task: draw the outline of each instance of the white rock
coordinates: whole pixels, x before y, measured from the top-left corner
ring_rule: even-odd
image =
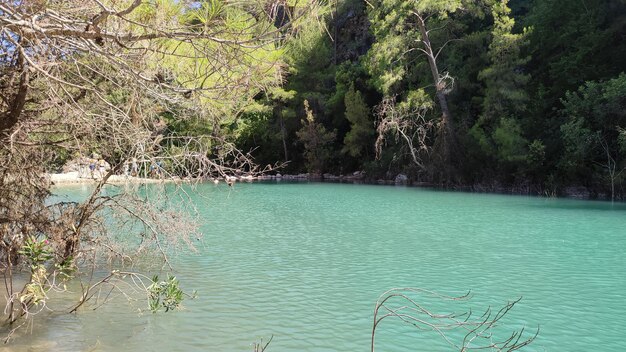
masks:
[[[408,177],[404,174],[401,173],[397,175],[395,179],[395,183],[406,183],[408,181]]]

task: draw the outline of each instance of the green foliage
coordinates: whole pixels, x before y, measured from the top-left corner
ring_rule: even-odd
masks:
[[[544,165],[546,154],[546,148],[543,142],[539,140],[535,140],[528,145],[528,152],[526,160],[530,168],[539,168]]]
[[[147,288],[149,301],[149,305],[150,309],[153,313],[158,311],[160,308],[164,308],[166,312],[178,308],[183,300],[183,291],[180,289],[178,280],[175,277],[168,274],[166,281],[160,281],[156,274],[152,279],[152,284]]]
[[[269,91],[268,94],[269,97],[272,101],[282,103],[287,103],[291,101],[295,98],[296,92],[292,90],[286,90],[282,88],[278,87],[276,87]]]
[[[604,173],[602,169],[614,160],[618,163],[619,170],[624,167],[623,163],[626,155],[624,148],[624,137],[623,130],[626,126],[626,74],[621,73],[617,78],[602,82],[587,82],[575,92],[567,92],[562,102],[563,106],[560,112],[567,121],[560,127],[564,146],[564,153],[560,166],[564,173],[573,179],[586,183],[590,182],[592,176]]]
[[[493,137],[494,140],[498,149],[498,155],[499,160],[509,162],[518,162],[526,160],[526,147],[528,143],[527,140],[522,137],[522,133],[520,125],[515,120],[508,118],[502,118],[494,132]]]
[[[34,270],[49,260],[53,258],[53,254],[54,252],[50,246],[48,240],[46,239],[39,240],[34,237],[30,236],[26,240],[24,244],[18,253],[24,256],[28,262],[32,270]]]
[[[344,139],[344,147],[341,151],[353,157],[358,157],[372,148],[374,132],[374,124],[370,117],[370,110],[362,97],[360,92],[355,90],[352,84],[345,95],[345,103],[346,109],[345,116],[351,125],[351,129],[346,135]]]
[[[68,280],[73,278],[77,270],[77,266],[75,264],[75,260],[74,256],[70,256],[55,264],[55,270],[60,278],[63,280]]]
[[[205,39],[190,41],[180,41],[175,38],[160,39],[155,54],[147,57],[145,65],[155,73],[157,80],[169,84],[175,83],[180,86],[195,90],[228,85],[228,89],[219,89],[218,95],[208,91],[193,95],[194,100],[202,103],[208,109],[226,112],[250,101],[254,95],[263,88],[276,86],[280,79],[281,58],[284,53],[282,48],[271,42],[269,34],[262,34],[263,30],[272,31],[273,25],[267,16],[255,16],[254,14],[263,12],[262,4],[252,1],[230,2],[215,0],[195,2],[191,7],[187,2],[171,0],[159,0],[155,2],[144,2],[133,14],[138,22],[136,30],[141,31],[140,23],[166,28],[177,28],[181,31],[199,32],[206,35]],[[202,58],[196,55],[199,49],[212,54]],[[263,40],[256,38],[260,33]],[[232,45],[222,43],[232,41]],[[246,43],[240,45],[234,43]]]
[[[474,142],[476,142],[482,154],[491,157],[496,153],[495,147],[491,139],[487,134],[485,130],[481,125],[479,120],[468,132],[468,136],[472,138]]]
[[[532,66],[536,83],[540,83],[553,94],[549,94],[554,98],[558,98],[564,91],[576,89],[581,82],[595,80],[624,71],[626,64],[623,59],[626,48],[626,43],[618,37],[618,33],[623,30],[623,21],[626,17],[626,3],[618,1],[587,0],[583,3],[565,0],[534,1],[524,24],[533,27],[531,42]]]
[[[575,118],[561,126],[561,131],[564,144],[564,158],[561,160],[560,165],[566,175],[573,176],[571,175],[583,169],[587,175],[589,170],[584,170],[591,166],[589,158],[592,151],[597,141],[597,135],[593,133],[590,129],[584,127],[585,123],[584,118]]]
[[[22,255],[28,262],[31,274],[30,281],[25,285],[24,290],[19,296],[19,299],[22,304],[29,302],[36,305],[45,302],[47,298],[46,291],[46,284],[48,273],[45,263],[53,259],[53,251],[47,239],[43,239],[39,240],[33,236],[29,236],[18,253]]]
[[[618,141],[620,148],[620,152],[626,154],[626,130],[622,128],[620,128],[620,133],[618,137]]]
[[[490,31],[486,66],[478,72],[477,78],[484,83],[484,91],[481,106],[481,115],[469,131],[469,135],[473,138],[483,155],[479,158],[497,166],[500,171],[511,174],[527,168],[528,157],[527,152],[528,142],[524,136],[523,126],[520,122],[527,111],[526,107],[529,100],[526,86],[530,78],[528,74],[523,73],[523,68],[529,59],[522,56],[522,49],[528,44],[527,37],[529,32],[526,28],[520,33],[514,33],[515,21],[510,15],[511,11],[508,5],[509,0],[499,0],[493,3],[491,10],[493,25]],[[534,144],[534,150],[538,152],[539,144]]]
[[[365,89],[368,87],[366,82],[367,78],[367,75],[364,68],[360,62],[344,62],[337,66],[335,73],[335,90],[332,95],[328,100],[327,108],[334,114],[342,116],[345,111],[345,96],[349,89],[354,86],[356,88],[361,87]],[[335,124],[340,124],[340,121],[334,120]]]
[[[318,18],[311,18],[300,27],[295,39],[289,42],[285,51],[285,59],[289,66],[290,73],[295,78],[290,80],[287,86],[289,90],[294,90],[301,94],[306,91],[319,92],[328,92],[331,88],[329,84],[334,76],[334,67],[332,67],[332,49],[331,44],[327,39],[327,31],[324,23],[319,21],[324,19],[330,10],[330,5],[320,7],[314,15]]]
[[[186,17],[185,21],[198,24],[207,25],[224,15],[226,8],[226,6],[224,2],[220,0],[209,0],[200,2],[200,6],[197,8],[190,11],[186,12]]]
[[[412,1],[388,1],[382,0],[376,2],[370,10],[368,16],[371,23],[371,29],[376,39],[365,58],[365,66],[372,77],[372,83],[383,95],[390,96],[398,94],[403,88],[404,81],[411,76],[413,67],[406,63],[412,61],[420,52],[415,52],[420,36],[418,29],[411,20]]]
[[[626,134],[624,130],[622,72],[626,72],[626,42],[621,39],[626,21],[626,2],[588,0],[583,4],[565,0],[526,1],[520,0],[374,0],[364,6],[345,0],[335,7],[327,6],[305,25],[285,52],[288,73],[283,91],[271,92],[256,101],[269,109],[245,114],[245,132],[239,135],[248,148],[258,147],[257,152],[266,163],[276,161],[277,150],[286,149],[293,170],[307,169],[318,173],[330,159],[336,171],[368,168],[368,174],[382,177],[407,170],[406,145],[389,140],[379,161],[368,156],[376,123],[370,108],[379,109],[383,100],[394,97],[398,111],[427,111],[423,121],[436,126],[441,113],[435,108],[435,89],[429,63],[421,50],[426,48],[417,21],[418,15],[424,19],[441,77],[449,71],[454,80],[454,89],[445,91],[457,140],[456,159],[442,163],[454,163],[452,179],[460,183],[522,183],[553,188],[574,183],[594,187],[606,183],[607,165],[615,165],[615,176],[625,166]],[[305,100],[315,112],[314,120],[295,118]],[[434,150],[438,136],[435,127],[423,136],[426,149]],[[369,25],[370,37],[354,33]],[[439,159],[433,152],[425,163],[434,163]],[[431,164],[425,166],[436,170],[450,166]],[[319,156],[311,150],[325,150]],[[316,143],[325,135],[325,143]],[[328,137],[335,131],[335,140]]]
[[[32,272],[31,279],[29,283],[25,285],[24,289],[24,293],[19,296],[19,301],[23,304],[27,302],[31,302],[35,305],[45,303],[47,298],[46,291],[44,285],[45,279],[47,273],[45,267],[41,266]]]
[[[511,11],[507,5],[508,0],[502,0],[494,4],[492,12],[494,23],[491,33],[492,37],[488,54],[490,65],[479,73],[478,78],[484,81],[486,86],[483,107],[483,120],[493,121],[505,116],[516,116],[524,111],[528,98],[525,87],[529,80],[530,76],[521,72],[521,68],[527,63],[529,59],[521,56],[521,50],[527,43],[526,38],[529,32],[525,28],[523,33],[516,34],[512,32],[516,21],[509,16]]]
[[[304,105],[306,116],[306,120],[302,120],[303,127],[296,133],[300,142],[304,145],[304,155],[306,159],[306,165],[309,172],[319,174],[323,173],[328,163],[332,156],[331,143],[336,139],[336,131],[329,131],[321,124],[316,122],[312,111],[307,100],[305,100]]]
[[[403,0],[399,1],[391,0],[381,0],[373,3],[369,13],[372,31],[376,40],[366,57],[365,65],[372,77],[372,83],[384,96],[391,96],[402,94],[405,89],[416,89],[433,84],[427,61],[422,51],[424,45],[422,36],[418,27],[416,13],[425,19],[432,47],[435,52],[447,45],[451,39],[459,39],[472,33],[466,26],[464,15],[480,18],[484,16],[482,1],[471,1],[451,0],[441,1],[433,0],[421,1]],[[441,51],[436,60],[445,61],[445,51]]]

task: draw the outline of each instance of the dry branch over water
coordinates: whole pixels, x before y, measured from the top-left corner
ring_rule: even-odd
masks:
[[[243,173],[261,173],[248,153],[241,152],[220,133],[220,123],[225,116],[236,116],[255,94],[281,83],[283,65],[277,53],[301,18],[315,3],[280,9],[255,2],[210,2],[198,7],[194,1],[162,1],[158,2],[91,0],[45,2],[20,0],[0,3],[0,209],[0,263],[7,302],[2,321],[9,330],[4,342],[9,341],[14,331],[44,310],[56,308],[47,306],[49,293],[64,291],[64,281],[78,277],[83,283],[82,306],[95,289],[111,284],[112,279],[122,279],[137,283],[138,274],[114,272],[105,279],[95,277],[93,268],[106,262],[129,268],[134,268],[136,258],[150,256],[158,258],[161,266],[169,267],[169,255],[179,248],[189,248],[200,235],[195,210],[188,197],[189,185],[163,184],[148,188],[142,186],[151,174],[163,179],[184,178],[195,180]],[[59,161],[88,159],[94,189],[85,200],[51,202],[51,182],[61,183],[69,177],[44,175],[60,166]],[[158,283],[156,278],[147,278],[154,282],[133,286],[158,294],[177,295],[175,277]],[[212,128],[193,135],[179,134],[171,125],[199,120]],[[127,182],[129,170],[138,182]],[[17,277],[27,277],[21,284]]]

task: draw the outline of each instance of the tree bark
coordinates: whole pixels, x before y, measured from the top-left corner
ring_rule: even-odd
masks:
[[[446,170],[450,164],[451,152],[454,146],[454,128],[452,119],[447,100],[445,89],[445,85],[441,80],[436,60],[437,56],[433,51],[429,36],[429,32],[426,27],[424,18],[421,14],[414,12],[417,18],[417,23],[422,37],[421,40],[424,46],[422,50],[427,57],[436,91],[436,96],[442,113],[441,122],[438,139],[437,143],[442,147],[441,154]]]
[[[280,125],[281,137],[284,150],[284,154],[285,162],[287,162],[289,161],[288,156],[288,151],[286,141],[286,129],[284,124],[284,120],[281,112],[280,121]]]
[[[9,109],[2,114],[0,120],[0,136],[8,133],[18,122],[26,101],[28,89],[28,85],[30,81],[30,77],[28,68],[24,61],[22,54],[19,54],[18,65],[20,71],[20,81],[17,90],[12,99],[12,103]]]

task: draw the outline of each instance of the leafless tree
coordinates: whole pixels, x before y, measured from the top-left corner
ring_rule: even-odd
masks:
[[[452,348],[461,352],[466,351],[484,350],[495,351],[513,351],[518,350],[530,344],[538,335],[539,329],[533,334],[525,334],[524,328],[501,338],[494,336],[494,331],[504,317],[520,300],[509,302],[496,311],[489,308],[480,316],[474,315],[471,310],[458,313],[438,313],[428,308],[428,302],[446,303],[446,309],[461,302],[467,302],[471,297],[469,292],[461,296],[447,296],[432,291],[416,288],[395,288],[387,291],[380,296],[376,303],[371,338],[371,351],[375,352],[375,338],[377,329],[382,321],[388,318],[395,318],[414,327],[421,332],[432,332],[438,335]],[[460,341],[456,341],[452,336],[457,331],[462,332]]]
[[[446,72],[442,74],[439,69],[437,61],[441,52],[449,42],[448,41],[438,48],[433,47],[430,37],[431,29],[427,29],[426,21],[434,14],[427,14],[417,11],[411,11],[416,18],[416,22],[421,34],[419,41],[421,45],[418,49],[426,56],[432,76],[437,99],[442,112],[441,125],[444,138],[451,138],[453,133],[454,129],[451,113],[448,106],[447,95],[452,91],[454,84],[454,79]]]
[[[377,130],[378,136],[375,145],[377,157],[380,156],[388,134],[394,135],[397,141],[400,137],[406,143],[413,162],[423,173],[428,171],[427,163],[423,160],[428,158],[432,147],[428,140],[434,126],[433,121],[425,119],[426,112],[430,109],[430,105],[426,104],[415,106],[396,104],[396,99],[393,97],[384,99],[376,108],[375,112],[379,119]]]
[[[606,161],[603,163],[596,162],[596,164],[603,168],[607,170],[610,185],[611,189],[611,201],[615,201],[615,185],[622,173],[626,168],[619,168],[618,163],[613,156],[610,148],[608,144],[603,136],[597,135],[598,142],[600,145],[606,157]]]

